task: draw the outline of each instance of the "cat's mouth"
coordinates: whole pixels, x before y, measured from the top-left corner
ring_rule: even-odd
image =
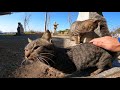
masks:
[[[30,64],[33,63],[33,60],[23,59],[22,63],[21,61],[21,66],[24,65]]]
[[[55,64],[55,63],[52,59],[54,56],[54,54],[50,53],[41,53],[36,56],[31,58],[29,57],[24,56],[26,57],[25,58],[22,62],[22,64],[28,62],[26,63],[30,62],[28,63],[33,63],[35,61],[39,61],[48,65],[50,65],[49,61],[50,62],[51,62]]]
[[[25,57],[25,60],[28,61],[32,62],[36,61],[38,56],[34,57]]]

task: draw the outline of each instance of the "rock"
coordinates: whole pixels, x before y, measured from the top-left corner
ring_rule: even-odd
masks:
[[[92,78],[106,78],[115,74],[119,72],[120,74],[120,67],[114,67],[101,73],[95,76],[91,77]]]

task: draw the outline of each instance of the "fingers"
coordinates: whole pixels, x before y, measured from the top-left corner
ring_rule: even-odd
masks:
[[[102,47],[103,47],[103,41],[99,39],[101,39],[102,38],[97,38],[92,40],[89,42],[97,46]]]
[[[95,45],[101,47],[103,46],[103,42],[98,41],[100,42],[95,41],[97,42],[91,42]]]
[[[99,47],[106,49],[111,50],[112,47],[110,47],[112,46],[107,43],[103,43],[102,41],[92,40],[91,43]]]
[[[94,42],[94,39],[93,38],[92,40],[88,42],[92,43]]]
[[[111,37],[110,36],[106,36],[104,37],[96,38],[91,40],[90,43],[94,43],[92,42],[97,43],[100,42],[98,43],[105,42],[109,39],[111,39]]]
[[[91,43],[101,41],[99,39],[101,38],[96,38],[94,39],[93,39],[89,42]]]

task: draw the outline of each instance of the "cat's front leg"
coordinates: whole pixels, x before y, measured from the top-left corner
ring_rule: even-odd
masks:
[[[98,74],[104,70],[102,69],[97,69],[97,70],[91,73],[90,76],[93,76]]]
[[[78,35],[76,36],[75,37],[75,44],[80,44],[80,41],[81,37],[82,36]]]

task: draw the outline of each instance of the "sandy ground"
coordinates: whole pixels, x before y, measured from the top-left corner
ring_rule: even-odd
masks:
[[[28,43],[27,41],[28,37],[32,39],[35,39],[39,37],[39,35],[34,35],[18,36],[9,36],[11,35],[6,36],[0,35],[0,78],[4,78],[5,76],[5,78],[10,77],[7,75],[11,74],[12,70],[13,71],[20,66],[22,61],[24,57],[24,48],[27,44]]]
[[[62,77],[64,76],[64,72],[63,74],[62,72],[55,69],[51,67],[49,67],[49,66],[39,62],[31,64],[32,65],[21,66],[21,64],[24,58],[24,48],[28,43],[28,38],[32,39],[33,40],[38,38],[42,36],[40,35],[27,35],[19,36],[5,35],[7,36],[0,35],[0,78],[51,78]],[[61,46],[60,43],[59,45]]]

